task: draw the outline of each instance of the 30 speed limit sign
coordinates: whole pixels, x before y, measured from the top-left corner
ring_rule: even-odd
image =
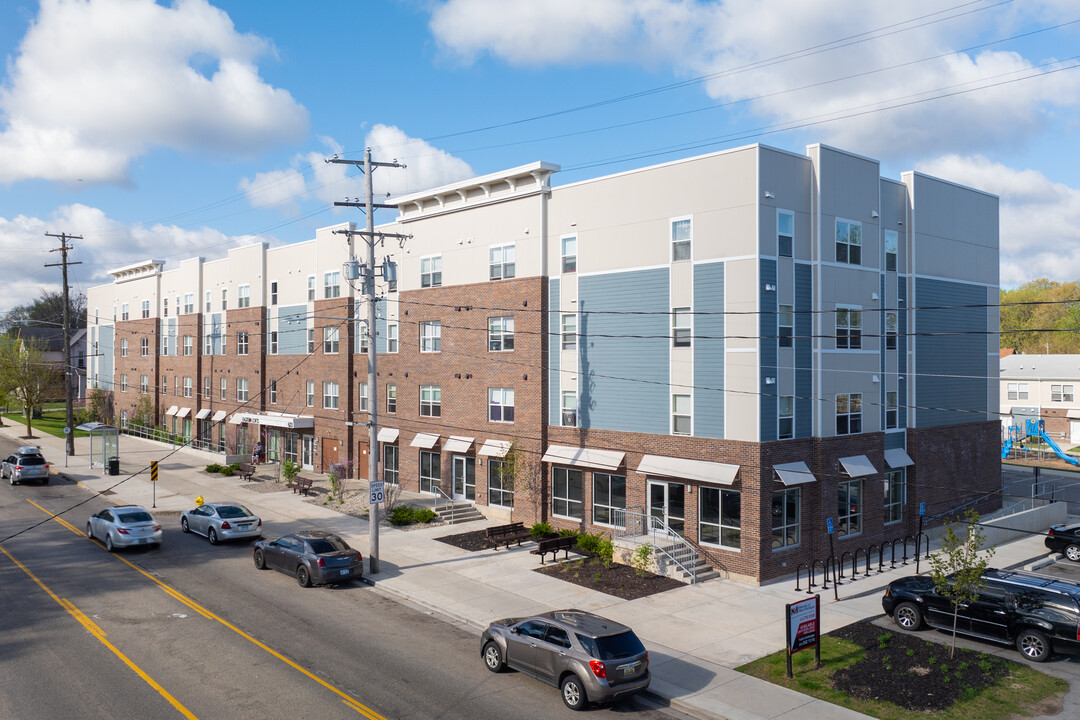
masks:
[[[369,500],[370,504],[376,504],[383,503],[385,498],[384,495],[384,485],[383,481],[374,481],[370,483],[370,498]]]

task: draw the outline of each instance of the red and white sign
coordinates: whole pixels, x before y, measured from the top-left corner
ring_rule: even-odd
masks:
[[[817,642],[819,627],[818,609],[819,605],[817,597],[812,597],[807,599],[788,605],[788,622],[789,652],[793,653],[815,646]]]

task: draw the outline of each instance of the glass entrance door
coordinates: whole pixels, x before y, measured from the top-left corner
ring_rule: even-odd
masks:
[[[654,529],[661,529],[661,522],[680,536],[684,535],[685,513],[685,484],[672,482],[648,479],[649,516],[659,522],[651,523]]]
[[[475,458],[466,456],[453,456],[453,498],[475,501]]]
[[[301,465],[303,469],[312,471],[314,467],[315,443],[315,439],[313,435],[303,435],[301,446]]]

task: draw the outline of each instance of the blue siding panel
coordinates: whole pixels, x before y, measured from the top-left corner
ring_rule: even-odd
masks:
[[[725,334],[724,297],[725,267],[723,263],[698,264],[694,268],[694,335],[693,346],[695,389],[694,394],[694,433],[698,437],[724,438],[725,427],[724,402]]]
[[[113,389],[114,358],[115,347],[114,340],[114,326],[98,326],[98,368],[99,382],[103,389],[108,390]]]
[[[897,343],[898,351],[898,375],[905,378],[903,385],[898,388],[898,427],[908,427],[908,385],[910,381],[908,363],[908,329],[907,278],[899,278],[898,285],[898,337]]]
[[[760,259],[759,264],[759,355],[760,359],[759,374],[759,416],[760,420],[759,437],[761,442],[777,440],[778,387],[777,294],[776,290],[765,291],[765,285],[768,284],[775,288],[777,281],[777,262],[771,259]],[[772,384],[766,384],[766,376],[775,379]]]
[[[884,450],[895,449],[906,449],[906,432],[887,432],[884,436]]]
[[[168,323],[167,339],[168,347],[168,355],[177,356],[177,349],[178,323],[177,318],[169,318]]]
[[[885,428],[886,392],[885,374],[886,366],[885,310],[878,311],[878,347],[880,363],[879,371],[882,381],[879,386],[879,427]],[[882,306],[890,306],[886,293],[886,278],[883,272],[880,276],[879,296],[882,300]]]
[[[548,336],[549,374],[549,425],[561,425],[560,349],[560,315],[559,311],[560,303],[560,279],[553,278],[549,280],[549,301]]]
[[[813,431],[813,388],[812,297],[812,266],[804,263],[795,263],[795,325],[794,329],[795,385],[795,411],[794,434],[796,438],[812,437]]]
[[[582,277],[578,278],[579,336],[579,403],[578,418],[580,427],[657,434],[670,434],[669,378],[670,374],[670,329],[669,268],[662,268]],[[636,315],[627,312],[654,313]]]
[[[278,313],[278,354],[285,355],[307,355],[307,317],[308,313],[306,305],[280,306]]]

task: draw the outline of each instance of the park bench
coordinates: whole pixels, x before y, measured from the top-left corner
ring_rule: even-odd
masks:
[[[297,476],[292,482],[286,484],[295,494],[296,492],[307,496],[314,482],[311,478],[305,478]]]
[[[510,543],[515,542],[520,546],[521,542],[531,538],[530,532],[524,527],[523,522],[515,522],[509,524],[491,527],[486,529],[486,539],[488,545],[493,545],[497,548],[500,545],[505,544],[509,549]]]
[[[244,479],[248,481],[252,481],[257,469],[254,465],[247,463],[240,463],[238,469],[238,474]]]
[[[565,555],[564,559],[568,559],[569,551],[577,546],[577,536],[559,536],[559,537],[543,539],[538,541],[538,547],[530,552],[539,555],[541,559],[541,563],[544,564],[544,559],[546,554],[551,553],[555,561],[558,551],[564,551]]]

